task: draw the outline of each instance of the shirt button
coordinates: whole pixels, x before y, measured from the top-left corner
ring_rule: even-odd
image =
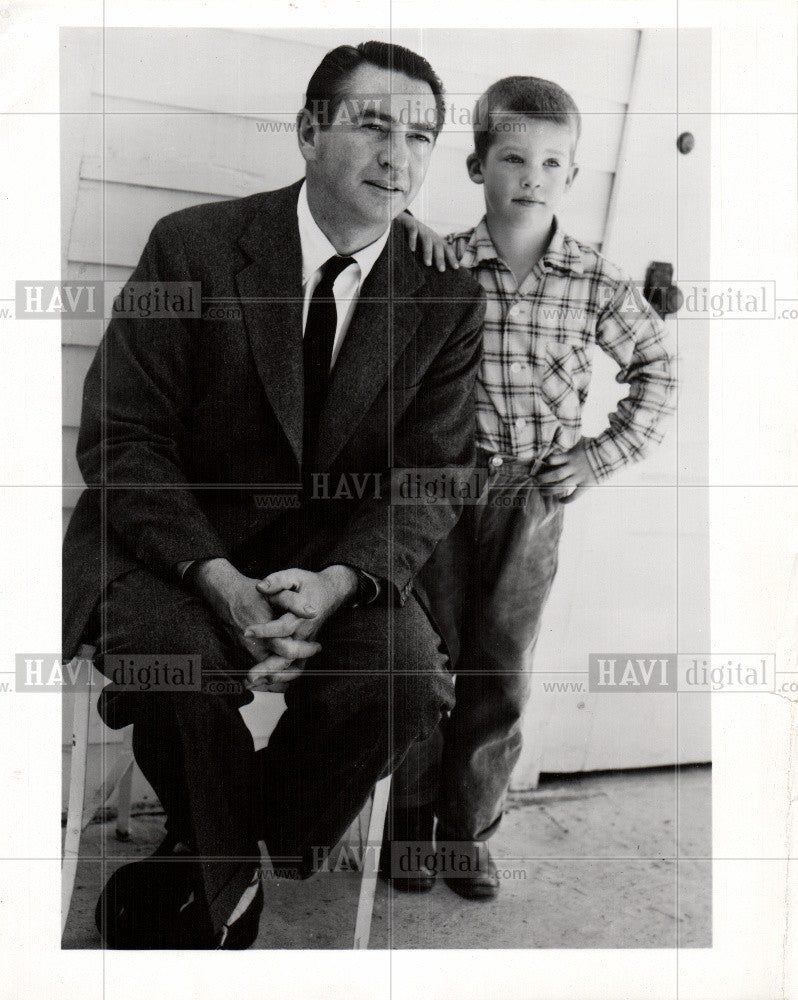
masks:
[[[511,372],[515,373],[519,373],[523,371],[525,366],[521,361],[516,361],[511,364],[510,368]]]
[[[495,468],[500,468],[503,464],[503,459],[498,455],[493,455],[490,460],[490,465]]]
[[[518,418],[515,422],[515,426],[517,430],[523,430],[525,427],[527,422],[525,418]]]

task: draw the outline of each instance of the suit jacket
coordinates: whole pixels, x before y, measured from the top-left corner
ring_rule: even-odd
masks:
[[[484,294],[465,273],[428,269],[407,249],[403,229],[394,223],[387,245],[367,278],[333,372],[320,424],[317,466],[330,474],[331,493],[352,472],[369,484],[360,498],[355,495],[286,510],[259,499],[299,483],[302,445],[303,397],[301,256],[296,216],[299,184],[231,201],[198,206],[169,215],[156,224],[130,282],[201,281],[203,319],[112,319],[85,380],[77,457],[87,485],[70,521],[64,544],[64,655],[73,656],[91,611],[110,580],[140,565],[173,578],[177,562],[223,556],[252,576],[291,564],[317,570],[335,562],[353,565],[390,582],[403,602],[437,542],[450,531],[460,512],[459,502],[453,499],[433,505],[391,505],[387,488],[391,468],[438,467],[468,469],[474,461],[474,382],[480,358]],[[209,298],[228,315],[207,312]],[[378,472],[382,489],[372,489]]]

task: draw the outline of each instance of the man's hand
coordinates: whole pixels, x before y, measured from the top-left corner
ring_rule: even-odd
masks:
[[[279,571],[265,578],[257,584],[258,591],[269,600],[273,608],[283,610],[285,615],[268,623],[251,625],[245,632],[248,637],[259,638],[267,642],[271,650],[286,660],[286,666],[277,670],[269,660],[258,664],[249,672],[250,686],[268,684],[267,690],[283,690],[302,670],[302,666],[291,663],[296,644],[300,642],[321,647],[312,641],[322,626],[344,603],[355,595],[357,588],[357,576],[351,568],[346,566],[331,566],[318,573],[297,569]]]
[[[564,493],[560,497],[560,503],[571,503],[591,486],[596,484],[597,480],[587,458],[584,437],[576,445],[564,453],[552,456],[548,461],[544,469],[536,478],[542,486],[561,489]],[[572,491],[565,494],[565,490]]]
[[[305,620],[297,622],[294,635],[299,634],[304,640],[315,636],[324,623],[347,601],[354,597],[357,590],[357,575],[349,566],[331,566],[317,573],[296,568],[279,571],[268,576],[257,584],[258,591],[268,598],[273,608],[279,608],[287,613],[280,621],[296,616]],[[288,650],[283,647],[282,640],[274,639],[271,646],[277,652],[287,655]],[[267,634],[271,629],[255,629],[253,634],[258,635],[264,630]]]
[[[305,601],[296,601],[294,613],[276,619],[268,598],[259,590],[259,581],[242,575],[225,559],[206,560],[198,566],[195,577],[197,588],[230,633],[252,656],[257,665],[249,674],[248,687],[259,690],[284,691],[288,683],[301,673],[304,660],[316,654],[321,648],[319,643],[310,641],[304,636],[294,636],[299,622],[315,618],[316,610]],[[255,687],[252,674],[256,669],[258,679],[274,677],[274,684]],[[278,654],[272,646],[269,635],[281,636],[281,650]],[[299,665],[292,665],[292,661],[299,661]],[[253,626],[262,631],[252,631]]]
[[[420,239],[424,262],[427,266],[431,266],[434,257],[436,267],[442,272],[446,270],[447,265],[453,269],[459,269],[459,262],[453,247],[449,244],[434,230],[421,223],[406,211],[397,216],[397,221],[403,225],[407,232],[409,249],[414,252]]]

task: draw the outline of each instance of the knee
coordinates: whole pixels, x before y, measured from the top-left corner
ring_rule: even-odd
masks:
[[[400,661],[394,664],[392,696],[393,706],[394,744],[405,748],[414,742],[426,739],[435,731],[444,717],[448,716],[454,705],[454,686],[451,676],[446,669],[446,659],[436,648],[430,655],[423,667],[414,664],[412,669],[407,669],[407,664]]]
[[[413,598],[400,608],[364,610],[355,617],[340,620],[336,631],[327,636],[331,669],[325,680],[319,678],[311,690],[321,718],[334,718],[365,712],[376,732],[389,734],[394,748],[404,752],[410,744],[431,734],[437,727],[443,714],[450,712],[454,704],[454,686],[440,639],[417,601]],[[337,665],[346,671],[339,681],[334,680]],[[301,682],[295,682],[298,686],[289,690],[288,699],[301,689]],[[354,673],[350,669],[354,663],[360,668]]]
[[[424,740],[431,736],[443,719],[449,715],[454,705],[454,692],[451,683],[446,684],[442,678],[431,676],[417,676],[398,685],[395,696],[395,710],[396,730],[403,743],[407,745],[413,742]]]
[[[177,655],[215,662],[220,658],[223,630],[208,607],[198,597],[145,570],[135,570],[109,583],[105,597],[97,610],[97,624],[100,631],[97,645],[106,658],[140,656],[155,657],[167,655]]]

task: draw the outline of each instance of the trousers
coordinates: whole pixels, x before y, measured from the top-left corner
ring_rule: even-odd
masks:
[[[534,475],[538,469],[508,456],[480,455],[481,466],[487,470],[487,481],[477,504],[466,505],[455,529],[441,542],[421,574],[432,612],[445,633],[459,637],[459,651],[455,653],[456,706],[430,737],[413,747],[394,776],[394,806],[408,808],[431,803],[448,839],[486,840],[497,831],[513,769],[522,749],[521,718],[530,693],[532,659],[542,615],[555,576],[563,519],[563,506],[554,490],[539,487]]]
[[[394,603],[340,611],[318,633],[322,650],[307,662],[304,674],[291,683],[285,696],[286,708],[265,748],[255,753],[252,737],[238,709],[254,699],[243,683],[252,662],[197,595],[142,568],[114,580],[93,614],[86,639],[98,648],[97,667],[113,681],[103,689],[98,706],[101,717],[113,729],[133,724],[133,750],[137,762],[164,807],[170,836],[190,845],[197,857],[194,892],[208,931],[218,933],[244,891],[260,858],[258,840],[264,840],[274,867],[295,878],[311,876],[360,811],[376,781],[395,770],[415,742],[427,739],[454,704],[453,683],[439,638],[424,610],[412,595],[402,607]],[[168,654],[200,657],[202,682],[199,690],[143,690],[118,676],[119,665],[162,659]]]

